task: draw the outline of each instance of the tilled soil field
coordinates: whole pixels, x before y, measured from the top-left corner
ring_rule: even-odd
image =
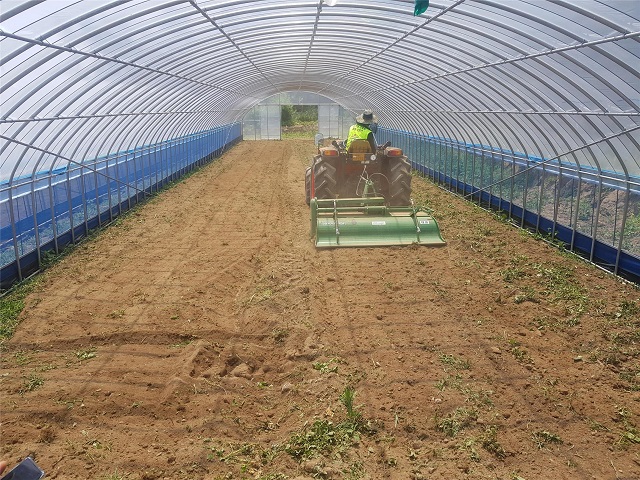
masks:
[[[49,478],[66,479],[483,479],[640,479],[640,294],[638,289],[556,249],[415,176],[414,198],[433,209],[448,245],[438,248],[423,247],[316,250],[309,238],[309,213],[304,201],[304,169],[315,149],[310,141],[242,142],[215,162],[158,195],[79,247],[43,275],[35,292],[28,297],[16,334],[1,346],[1,456],[12,464],[32,454]]]

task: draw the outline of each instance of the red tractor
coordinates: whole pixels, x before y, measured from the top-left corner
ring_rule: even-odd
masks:
[[[310,204],[311,198],[324,199],[376,197],[383,197],[387,206],[411,206],[411,169],[410,164],[400,148],[391,147],[389,141],[372,152],[369,142],[365,140],[353,140],[348,150],[340,143],[333,141],[331,146],[318,148],[318,154],[313,157],[312,164],[306,169],[305,182],[306,203]]]

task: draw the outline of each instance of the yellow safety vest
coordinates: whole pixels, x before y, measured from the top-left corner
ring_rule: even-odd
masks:
[[[346,148],[348,149],[350,145],[353,140],[358,139],[368,140],[368,137],[371,131],[367,126],[360,124],[356,123],[350,127],[347,139],[345,143]]]

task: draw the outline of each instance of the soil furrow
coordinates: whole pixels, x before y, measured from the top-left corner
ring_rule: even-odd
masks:
[[[245,142],[139,207],[45,272],[41,286],[27,298],[21,324],[13,338],[3,344],[0,368],[1,456],[12,462],[32,453],[51,479],[145,479],[202,478],[274,479],[576,478],[601,479],[640,478],[638,379],[640,298],[638,290],[521,232],[419,178],[413,178],[415,200],[432,208],[448,243],[440,249],[423,247],[316,250],[309,238],[309,212],[304,202],[304,169],[315,149],[310,141]],[[355,409],[362,421],[358,435],[300,458],[289,447],[300,439],[312,439],[311,428],[344,428],[348,414],[343,398],[351,387],[355,392]],[[311,449],[327,439],[316,438],[305,446]],[[335,430],[329,436],[336,442],[344,430]]]

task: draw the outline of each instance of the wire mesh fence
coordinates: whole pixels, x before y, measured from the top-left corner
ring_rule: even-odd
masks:
[[[45,256],[53,252],[59,252],[67,245],[87,235],[90,230],[112,221],[116,217],[166,185],[217,156],[229,145],[241,138],[242,132],[241,125],[237,123],[151,145],[144,146],[96,159],[68,163],[65,167],[50,171],[38,172],[0,184],[0,264],[3,289],[39,268]]]
[[[604,268],[635,281],[640,281],[640,178],[581,167],[561,156],[551,161],[480,145],[471,145],[453,140],[381,128],[378,134],[379,144],[390,139],[395,146],[402,147],[412,162],[414,168],[449,190],[499,212],[508,220],[542,235]]]

